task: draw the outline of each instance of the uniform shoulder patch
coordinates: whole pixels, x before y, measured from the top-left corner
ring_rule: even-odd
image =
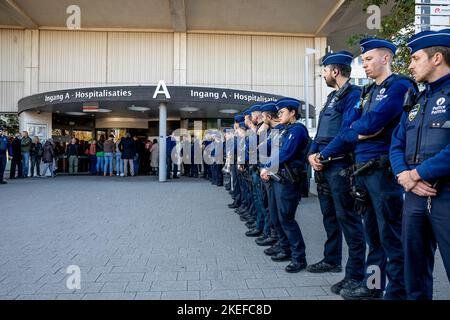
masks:
[[[416,104],[411,110],[408,115],[408,119],[411,123],[414,120],[418,113],[420,109],[420,104]]]

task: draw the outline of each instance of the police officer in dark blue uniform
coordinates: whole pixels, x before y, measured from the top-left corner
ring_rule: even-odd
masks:
[[[301,173],[306,169],[306,154],[309,141],[309,136],[306,127],[297,121],[298,117],[298,109],[300,105],[300,101],[292,98],[284,98],[277,101],[276,105],[281,124],[286,125],[280,135],[280,146],[278,154],[278,172],[272,171],[276,164],[272,162],[264,167],[261,171],[260,176],[265,181],[271,180],[278,214],[278,218],[283,232],[279,232],[281,252],[271,257],[273,261],[284,261],[291,260],[290,264],[286,266],[285,271],[293,273],[305,269],[307,265],[305,251],[305,245],[300,228],[295,218],[296,209],[300,200],[300,195]]]
[[[245,137],[238,143],[240,145],[241,153],[238,158],[242,158],[238,167],[241,175],[241,180],[243,184],[243,192],[246,199],[246,207],[242,210],[238,210],[238,213],[242,216],[239,218],[243,221],[246,221],[246,225],[249,229],[249,233],[255,229],[256,227],[257,209],[256,211],[254,196],[252,178],[250,168],[250,145],[252,144],[256,145],[256,139],[250,139],[252,134],[251,129],[254,126],[251,118],[252,110],[249,108],[243,112],[244,118]]]
[[[405,190],[405,201],[403,215],[403,244],[405,252],[405,283],[407,299],[432,299],[433,291],[433,274],[435,250],[438,244],[449,282],[450,280],[450,89],[450,28],[439,31],[426,31],[418,33],[407,42],[412,54],[409,68],[416,81],[425,83],[425,90],[415,95],[409,93],[405,99],[405,111],[398,126],[393,134],[390,157],[394,172],[399,182]]]
[[[255,228],[246,233],[247,236],[258,236],[262,235],[262,239],[270,234],[270,230],[269,226],[265,224],[267,213],[264,203],[262,185],[261,179],[259,174],[258,161],[258,129],[263,125],[260,107],[261,105],[257,104],[250,107],[251,115],[251,120],[249,134],[249,174],[251,177],[253,201],[256,213]]]
[[[9,150],[9,142],[8,138],[4,135],[4,130],[1,126],[0,129],[0,184],[7,184],[7,183],[3,178],[7,160],[7,150]]]
[[[268,102],[263,104],[260,108],[264,125],[260,127],[259,132],[260,142],[258,146],[259,159],[258,157],[260,171],[264,167],[266,163],[270,161],[272,143],[277,143],[277,137],[279,140],[279,133],[283,126],[279,124],[276,105],[274,102]],[[270,233],[260,240],[256,239],[255,241],[258,245],[265,246],[272,246],[264,250],[264,254],[271,256],[278,254],[281,250],[278,240],[279,239],[278,232],[282,230],[279,221],[275,198],[275,195],[271,186],[271,180],[262,183],[266,201],[267,203],[265,225],[269,227]]]
[[[345,50],[325,55],[321,62],[324,67],[323,76],[327,85],[335,90],[328,95],[327,101],[320,114],[317,134],[311,146],[308,159],[315,172],[315,176],[324,225],[327,235],[327,240],[324,247],[324,260],[308,266],[307,270],[314,273],[335,272],[341,272],[342,248],[342,232],[349,247],[349,257],[346,267],[345,278],[331,287],[331,291],[338,295],[343,288],[357,287],[364,278],[365,274],[365,244],[363,227],[361,217],[354,212],[354,205],[349,178],[339,173],[353,164],[350,154],[354,150],[354,145],[346,143],[339,135],[343,128],[347,128],[356,120],[360,118],[361,112],[357,106],[361,92],[360,88],[350,83],[351,65],[354,56]]]
[[[248,150],[247,146],[248,140],[246,135],[247,127],[244,121],[238,123],[237,129],[236,154],[237,174],[241,199],[241,206],[234,210],[241,216],[241,220],[246,222],[253,230],[255,220],[253,217],[253,206],[250,188],[249,186],[246,167],[248,162]]]
[[[389,151],[392,132],[399,122],[402,113],[403,99],[406,91],[416,85],[411,79],[393,74],[391,70],[391,63],[396,50],[395,45],[388,41],[374,38],[368,38],[360,41],[362,54],[363,66],[368,77],[375,81],[371,84],[363,88],[361,103],[362,115],[360,119],[352,123],[344,134],[348,142],[357,143],[355,148],[356,170],[353,174],[356,180],[356,202],[361,209],[363,215],[366,240],[369,246],[369,253],[366,261],[367,271],[366,278],[361,285],[353,289],[341,289],[341,295],[346,299],[362,299],[381,298],[385,289],[384,299],[404,299],[406,295],[404,285],[404,257],[401,236],[402,189],[397,183],[390,167],[389,158]],[[386,274],[389,282],[386,287]]]
[[[228,207],[234,209],[239,208],[242,202],[241,195],[241,191],[238,176],[237,167],[236,162],[237,164],[237,132],[239,125],[239,123],[244,121],[244,116],[239,114],[234,116],[234,126],[233,126],[235,134],[234,133],[232,148],[233,146],[233,153],[232,158],[233,160],[230,165],[231,183],[231,191],[230,193],[233,199],[233,203],[229,204]]]

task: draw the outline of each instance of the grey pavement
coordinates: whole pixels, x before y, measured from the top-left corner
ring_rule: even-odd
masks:
[[[11,181],[0,188],[0,299],[178,299],[185,300],[208,299],[341,299],[330,291],[330,286],[344,277],[342,273],[311,274],[304,271],[296,274],[288,274],[283,270],[287,263],[275,263],[262,253],[264,247],[256,246],[254,239],[244,236],[246,228],[234,211],[227,208],[230,198],[225,190],[200,179],[185,178],[165,183],[158,183],[155,177],[79,177],[37,178]],[[297,217],[305,238],[308,263],[321,261],[325,236],[322,224],[317,197],[313,196],[302,200],[297,212]],[[436,258],[434,299],[450,299],[450,287],[439,254]],[[68,289],[66,284],[71,276],[66,271],[70,265],[79,266],[81,274],[80,289]]]

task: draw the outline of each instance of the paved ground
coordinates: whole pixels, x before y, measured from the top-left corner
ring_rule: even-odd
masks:
[[[236,214],[225,206],[230,200],[225,191],[202,180],[188,178],[161,184],[154,177],[118,178],[84,176],[15,180],[0,189],[0,299],[305,299],[340,299],[329,291],[330,285],[341,279],[343,274],[316,275],[305,272],[290,275],[282,270],[287,263],[275,263],[262,253],[263,248],[255,245],[253,238],[248,238],[243,234],[247,230]],[[308,263],[314,263],[321,259],[324,234],[316,196],[302,201],[297,214],[306,241]],[[437,256],[435,294],[435,299],[450,299],[450,287],[445,275],[441,260]],[[81,290],[70,290],[65,286],[68,275],[65,271],[69,265],[79,265],[81,272]]]

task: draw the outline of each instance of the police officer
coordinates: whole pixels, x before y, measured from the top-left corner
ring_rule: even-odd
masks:
[[[357,170],[354,172],[357,191],[356,195],[365,195],[356,197],[358,203],[362,208],[366,240],[369,247],[369,252],[366,263],[368,272],[364,281],[357,287],[353,289],[341,289],[341,295],[346,299],[362,299],[381,298],[385,289],[384,299],[405,299],[404,278],[404,258],[401,235],[402,188],[397,184],[391,169],[388,156],[392,132],[399,122],[401,116],[404,96],[408,89],[415,85],[411,79],[393,74],[391,70],[391,65],[396,48],[394,44],[388,41],[374,38],[367,38],[360,41],[364,69],[368,77],[375,81],[369,85],[363,88],[361,103],[362,115],[360,119],[352,123],[345,133],[347,142],[356,143],[355,152]],[[386,287],[386,274],[389,282]]]
[[[228,204],[229,208],[235,209],[239,208],[242,202],[240,186],[239,182],[236,161],[237,163],[237,138],[238,140],[237,134],[239,123],[244,121],[244,116],[239,114],[234,116],[234,124],[233,128],[235,133],[233,137],[233,142],[232,146],[233,148],[233,152],[232,159],[230,167],[231,181],[231,195],[234,203]]]
[[[409,68],[416,81],[425,83],[425,90],[414,96],[405,98],[405,111],[393,135],[390,157],[394,172],[405,191],[403,230],[403,242],[405,253],[405,283],[407,299],[432,299],[434,257],[437,243],[450,282],[450,216],[449,212],[450,198],[450,40],[450,28],[439,31],[426,31],[418,33],[407,42],[412,54]]]
[[[274,102],[268,102],[261,105],[260,109],[262,114],[262,118],[264,123],[259,129],[258,136],[259,134],[260,142],[258,147],[259,155],[259,166],[261,170],[270,159],[273,144],[277,144],[277,137],[283,126],[279,124],[276,105]],[[275,199],[275,195],[271,186],[271,180],[262,182],[263,189],[267,205],[266,209],[267,213],[265,221],[265,225],[269,227],[270,233],[263,238],[254,240],[258,245],[265,246],[272,246],[264,250],[265,254],[270,256],[278,254],[281,250],[278,240],[278,233],[281,229],[279,222]],[[274,145],[274,151],[278,150]]]
[[[265,181],[271,180],[278,214],[278,218],[283,232],[279,232],[280,240],[281,252],[271,257],[272,261],[286,261],[291,260],[290,264],[286,266],[285,271],[293,273],[305,269],[307,265],[305,251],[305,245],[300,228],[295,218],[296,211],[300,198],[300,172],[304,170],[306,166],[305,159],[309,140],[309,136],[306,127],[297,121],[298,117],[298,109],[300,105],[300,101],[292,98],[284,98],[277,101],[276,105],[281,124],[285,125],[283,131],[280,135],[280,146],[278,156],[278,172],[273,172],[274,163],[265,166],[261,171],[260,176]],[[281,179],[275,178],[274,173]]]
[[[244,116],[241,114],[237,114],[234,116],[233,133],[233,140],[232,144],[233,152],[230,170],[232,178],[232,188],[230,193],[233,199],[233,203],[228,205],[229,208],[236,209],[240,207],[242,201],[241,198],[241,193],[238,175],[237,166],[237,158],[238,142],[237,144],[238,137],[239,123],[244,121]]]
[[[6,156],[7,151],[9,148],[9,142],[8,138],[4,134],[4,130],[1,126],[0,129],[0,184],[7,184],[7,183],[3,178],[7,160],[7,154]]]
[[[351,193],[351,187],[349,179],[340,173],[352,164],[351,153],[355,145],[345,143],[339,135],[343,128],[348,128],[352,122],[360,118],[361,113],[359,108],[356,108],[361,92],[360,88],[350,83],[351,64],[354,56],[346,51],[341,51],[324,56],[322,60],[324,79],[327,85],[335,90],[328,95],[327,101],[320,114],[317,134],[311,146],[308,159],[315,172],[319,200],[323,217],[323,221],[327,236],[324,248],[324,260],[308,266],[307,271],[315,273],[334,272],[341,272],[342,248],[342,232],[349,247],[349,257],[346,267],[345,278],[331,287],[331,291],[338,295],[343,288],[356,287],[364,278],[365,254],[365,244],[363,227],[361,217],[354,212],[354,203]]]
[[[246,235],[251,237],[260,236],[264,238],[268,236],[270,232],[269,226],[265,224],[265,219],[267,215],[267,211],[264,205],[263,193],[261,179],[259,174],[258,161],[258,129],[263,125],[260,107],[261,105],[257,104],[250,107],[251,115],[250,119],[249,152],[249,174],[251,177],[253,201],[256,214],[255,228],[247,232]],[[260,241],[264,240],[260,238]]]
[[[243,209],[238,209],[237,213],[241,215],[241,221],[246,221],[246,225],[251,231],[255,229],[257,213],[254,202],[252,178],[251,176],[249,163],[250,159],[250,138],[251,134],[250,129],[253,125],[251,118],[251,107],[243,112],[244,118],[244,123],[240,125],[243,135],[238,143],[240,151],[238,156],[239,164],[240,162],[239,169],[243,186],[242,191],[245,198],[245,205]]]

